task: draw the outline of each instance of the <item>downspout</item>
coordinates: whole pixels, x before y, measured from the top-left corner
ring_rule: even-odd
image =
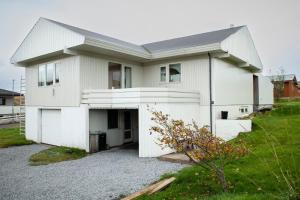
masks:
[[[211,55],[212,54],[208,53],[209,63],[209,100],[210,104],[209,102],[210,116],[210,129],[212,130],[210,130],[212,133],[213,129],[212,114],[212,106],[214,102],[213,103],[212,96],[212,60]]]

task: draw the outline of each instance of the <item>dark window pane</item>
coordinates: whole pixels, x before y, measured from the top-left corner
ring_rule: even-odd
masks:
[[[53,85],[53,81],[54,69],[54,64],[47,64],[46,71],[46,85]]]
[[[181,64],[170,64],[169,67],[169,82],[180,82],[181,80]]]
[[[111,129],[118,128],[118,110],[109,110],[107,111],[108,115],[108,129]]]
[[[161,67],[160,70],[160,80],[161,82],[165,82],[166,80],[166,67]]]
[[[38,74],[39,72],[38,77],[38,85],[40,86],[44,86],[46,81],[46,66],[44,65],[40,65],[38,69]]]
[[[59,64],[55,64],[55,83],[59,83]]]

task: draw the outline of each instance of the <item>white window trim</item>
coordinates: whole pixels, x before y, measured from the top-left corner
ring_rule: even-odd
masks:
[[[180,62],[176,62],[178,63],[168,63],[164,65],[160,65],[159,70],[159,80],[160,84],[178,84],[182,83],[182,63]],[[169,75],[170,69],[170,65],[172,65],[173,64],[180,64],[180,81],[170,82],[170,73]],[[166,81],[161,81],[161,68],[164,67],[166,68]]]
[[[56,75],[55,71],[56,73],[56,66],[60,64],[59,62],[49,62],[47,63],[39,64],[38,67],[38,87],[42,87],[40,88],[47,87],[52,87],[50,86],[54,87],[53,86],[55,87],[60,86],[60,77],[61,77],[59,73],[59,81],[57,84],[55,81]],[[47,85],[47,65],[49,65],[52,64],[54,65],[53,74],[53,79],[52,77],[53,84],[51,85]],[[42,86],[39,85],[39,70],[40,66],[45,66],[45,78],[44,85]],[[60,74],[60,71],[59,72]]]

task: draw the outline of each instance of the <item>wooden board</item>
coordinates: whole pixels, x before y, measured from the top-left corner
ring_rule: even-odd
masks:
[[[147,187],[141,190],[126,197],[120,200],[132,200],[136,198],[145,194],[149,194],[149,195],[159,191],[163,189],[173,182],[176,178],[175,177],[171,177],[171,178],[166,179],[158,182]]]

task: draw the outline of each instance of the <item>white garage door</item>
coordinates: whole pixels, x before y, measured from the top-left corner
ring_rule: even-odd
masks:
[[[44,143],[54,145],[60,145],[61,137],[61,111],[59,110],[52,110],[42,109],[42,121],[41,125],[42,133],[42,143]]]

